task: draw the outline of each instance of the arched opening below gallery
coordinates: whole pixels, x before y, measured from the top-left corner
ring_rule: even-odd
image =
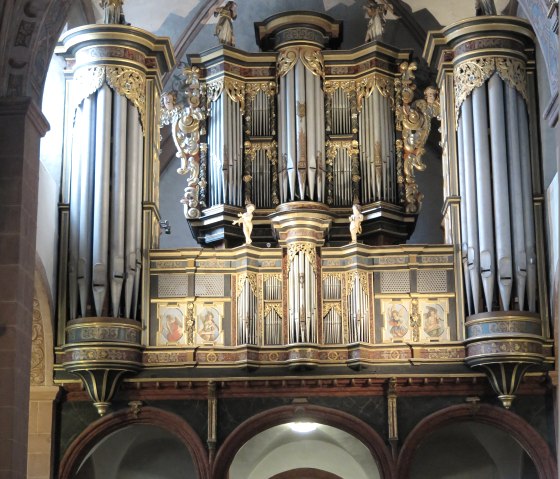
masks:
[[[489,477],[515,479],[538,479],[539,475],[533,461],[518,442],[508,433],[493,426],[471,421],[466,421],[442,427],[428,435],[419,445],[413,456],[410,471],[410,479],[424,479],[436,477],[444,479],[465,479],[475,477]]]
[[[351,477],[355,479],[371,479],[382,478],[376,462],[366,445],[347,432],[331,426],[315,423],[285,423],[267,429],[252,437],[239,449],[229,469],[229,479],[253,479],[265,477],[297,477],[291,474],[296,470],[306,471],[304,476],[297,476],[311,479],[320,478]],[[307,430],[298,429],[297,425],[308,424]]]
[[[181,440],[164,429],[153,425],[133,424],[120,429],[108,435],[95,445],[80,464],[74,477],[76,479],[153,479],[163,477],[167,479],[183,479],[187,477],[198,477],[196,466],[190,453]]]

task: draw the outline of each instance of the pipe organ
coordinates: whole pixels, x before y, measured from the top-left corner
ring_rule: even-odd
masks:
[[[94,26],[67,32],[58,51],[67,59],[69,96],[62,200],[58,321],[61,328],[57,375],[79,374],[103,414],[122,375],[181,381],[245,376],[257,368],[265,383],[292,371],[316,369],[318,386],[324,376],[376,375],[476,375],[486,374],[506,408],[510,405],[524,373],[531,367],[545,369],[553,365],[546,295],[542,215],[543,203],[538,159],[533,34],[524,20],[502,16],[473,18],[429,34],[424,56],[437,74],[438,89],[429,87],[419,96],[414,83],[417,66],[409,53],[375,41],[347,51],[338,50],[342,25],[328,16],[306,12],[288,12],[255,24],[260,53],[248,53],[223,45],[190,58],[191,64],[182,71],[181,89],[161,94],[160,78],[173,62],[169,43],[128,26]],[[177,172],[186,178],[181,205],[200,247],[175,250],[158,250],[159,130],[160,125],[169,125],[177,151]],[[414,175],[426,169],[423,157],[433,119],[440,118],[444,195],[443,222],[446,244],[404,244],[414,227],[423,199]]]
[[[141,358],[140,345],[141,319],[145,313],[142,301],[145,296],[148,276],[146,250],[157,247],[159,239],[158,189],[159,175],[159,136],[156,126],[159,122],[159,97],[161,90],[161,75],[169,69],[174,59],[169,43],[146,32],[120,25],[93,25],[69,31],[63,37],[57,51],[67,62],[66,142],[63,172],[60,231],[58,320],[61,327],[60,343],[65,344],[65,367],[83,378],[101,414],[105,411],[117,380],[125,373],[139,369]],[[95,341],[104,339],[118,342],[111,354],[101,354],[94,346]]]

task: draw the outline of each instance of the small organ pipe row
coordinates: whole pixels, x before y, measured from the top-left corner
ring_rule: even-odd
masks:
[[[457,132],[461,203],[462,252],[468,273],[465,277],[469,313],[476,314],[484,311],[517,309],[523,311],[536,312],[537,281],[534,222],[533,218],[528,121],[526,102],[517,90],[495,73],[488,81],[473,90],[472,94],[466,98],[461,106]]]
[[[258,300],[256,295],[252,288],[248,277],[245,277],[242,284],[242,287],[238,293],[237,302],[237,344],[257,344],[257,326]]]
[[[317,317],[316,276],[314,268],[305,252],[299,250],[294,256],[291,262],[288,277],[289,343],[298,343],[317,342]]]
[[[265,316],[265,321],[264,330],[265,334],[264,341],[266,345],[278,345],[282,343],[282,318],[274,308],[271,308],[269,312]]]
[[[367,203],[378,201],[397,202],[395,158],[395,143],[394,116],[392,111],[390,98],[383,96],[376,87],[371,94],[363,99],[362,109],[359,115],[360,161],[362,202]]]
[[[210,165],[208,169],[210,186],[209,197],[209,205],[228,204],[236,206],[243,206],[242,190],[243,164],[242,150],[243,146],[243,133],[242,116],[240,104],[232,99],[224,90],[215,100],[211,102],[209,120],[209,159]]]
[[[366,291],[363,287],[360,275],[354,274],[352,279],[351,288],[347,299],[348,303],[349,325],[349,342],[369,342],[369,297]]]
[[[342,318],[340,312],[334,307],[329,309],[329,310],[323,319],[323,335],[325,344],[342,344]]]
[[[280,191],[281,202],[286,202],[307,199],[322,202],[323,198],[325,145],[324,124],[324,97],[321,85],[321,78],[304,65],[302,60],[298,58],[294,65],[279,81],[279,94],[278,98],[279,110],[278,122],[280,139],[279,143],[280,177],[282,187]]]

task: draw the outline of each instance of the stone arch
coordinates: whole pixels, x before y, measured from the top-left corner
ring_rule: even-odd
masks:
[[[405,441],[398,457],[397,466],[397,478],[407,479],[410,474],[410,469],[414,453],[422,441],[429,435],[442,427],[461,421],[472,421],[492,426],[509,434],[520,444],[533,461],[541,479],[557,479],[557,467],[553,456],[547,443],[535,429],[521,417],[505,409],[485,404],[474,406],[467,404],[450,407],[429,415],[417,424]]]
[[[394,464],[389,451],[380,435],[365,422],[347,413],[334,409],[308,404],[293,404],[268,410],[254,416],[239,425],[226,439],[218,451],[213,466],[213,478],[219,479],[226,478],[231,464],[239,449],[250,439],[256,435],[272,427],[294,421],[295,418],[301,418],[340,429],[354,436],[367,447],[377,463],[382,477],[386,479],[397,477],[394,473]]]
[[[129,425],[150,425],[159,427],[170,433],[182,442],[190,453],[198,472],[198,479],[210,479],[208,458],[206,450],[200,438],[188,423],[177,415],[152,407],[143,407],[139,412],[128,409],[110,414],[89,425],[72,443],[62,459],[58,477],[62,479],[71,479],[82,462],[93,447],[107,435]]]

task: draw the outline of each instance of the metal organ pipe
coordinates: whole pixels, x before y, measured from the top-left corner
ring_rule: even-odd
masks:
[[[315,77],[312,72],[304,68],[305,77],[306,103],[305,107],[306,111],[305,117],[306,127],[307,153],[308,173],[309,194],[310,198],[315,198],[316,177],[317,167],[317,158],[318,146],[316,140],[315,132],[323,128],[322,124],[318,123],[318,119],[315,114],[316,108],[315,99],[316,101],[315,86]]]
[[[464,165],[465,181],[465,206],[468,226],[467,235],[467,258],[473,301],[473,308],[476,315],[479,311],[480,293],[479,256],[478,233],[477,210],[477,202],[475,176],[474,151],[473,136],[474,138],[473,125],[472,99],[469,95],[461,107],[461,114],[463,121],[463,149],[465,161]]]
[[[75,111],[74,130],[77,134],[73,136],[70,184],[70,228],[69,251],[68,273],[69,285],[69,310],[71,319],[77,318],[78,302],[78,268],[79,246],[80,232],[79,228],[80,224],[80,184],[81,156],[80,152],[83,151],[82,140],[82,136],[79,132],[83,132],[83,112],[81,106]]]
[[[110,280],[111,300],[113,316],[118,316],[122,289],[124,281],[125,226],[126,184],[126,172],[127,146],[126,142],[127,122],[127,99],[123,96],[113,93],[113,119],[112,126],[113,130],[112,167],[112,187],[110,217],[111,221]]]
[[[137,315],[139,298],[140,298],[140,282],[142,267],[142,227],[143,207],[142,209],[144,178],[144,138],[140,125],[138,111],[136,110],[134,115],[138,119],[136,122],[136,134],[138,157],[138,164],[136,170],[137,174],[136,185],[136,207],[135,211],[136,217],[136,269],[134,277],[134,290],[132,302],[133,311],[131,317],[136,319]],[[148,245],[144,245],[144,248],[147,249]]]
[[[82,128],[83,134],[83,138],[81,166],[82,171],[80,188],[81,192],[80,205],[80,227],[78,270],[78,285],[80,300],[81,312],[82,316],[87,316],[87,306],[91,284],[91,262],[92,228],[93,186],[93,161],[95,153],[95,117],[96,113],[94,96],[90,96],[84,99],[83,106],[84,124]]]
[[[477,195],[477,201],[480,259],[480,269],[487,312],[492,310],[495,271],[494,258],[493,223],[492,211],[489,207],[492,203],[490,176],[490,153],[488,141],[488,125],[486,84],[474,89],[472,95],[475,150],[475,172]]]
[[[286,166],[288,178],[290,200],[293,201],[296,199],[296,178],[297,174],[296,169],[297,165],[296,144],[296,122],[295,118],[297,113],[295,102],[295,79],[294,68],[286,74],[286,106],[285,110],[286,118],[286,147],[287,159]],[[280,118],[280,122],[284,119]]]
[[[521,173],[520,144],[518,125],[517,102],[517,93],[513,87],[506,85],[507,136],[508,140],[508,169],[511,192],[511,202],[512,212],[523,212],[523,195]],[[516,282],[516,293],[520,311],[524,309],[524,305],[527,266],[526,261],[524,221],[512,221],[513,243],[513,260]]]
[[[527,281],[527,309],[531,312],[536,312],[537,274],[536,251],[536,245],[534,225],[533,204],[532,191],[531,158],[529,136],[528,116],[525,102],[520,94],[516,92],[518,106],[517,104],[520,147],[520,160],[521,166],[523,215],[526,255]]]
[[[469,315],[473,314],[473,307],[472,294],[470,282],[470,274],[468,264],[468,223],[467,219],[468,213],[466,204],[465,165],[464,145],[465,141],[463,131],[464,127],[463,124],[464,118],[462,115],[459,120],[457,135],[458,139],[457,150],[458,148],[458,160],[461,201],[460,206],[461,228],[461,250],[465,287],[467,295],[467,307]]]
[[[141,185],[138,185],[138,169],[141,169],[141,160],[142,156],[139,153],[139,144],[138,140],[142,133],[140,129],[137,109],[132,105],[128,103],[127,128],[127,137],[128,143],[127,152],[126,175],[126,236],[125,259],[126,268],[125,283],[125,306],[124,317],[133,317],[131,310],[134,290],[137,260],[136,256],[139,242],[142,238],[137,238],[137,225],[138,219],[137,210],[141,209],[141,205],[138,201],[138,189],[141,189]]]
[[[97,102],[96,133],[95,176],[94,194],[93,231],[93,268],[92,275],[94,304],[97,317],[102,315],[106,294],[108,270],[107,266],[109,243],[109,213],[110,191],[110,164],[111,142],[111,116],[112,92],[105,83],[98,91]]]
[[[489,111],[491,138],[492,179],[495,233],[498,276],[497,279],[500,298],[503,310],[507,311],[510,307],[512,284],[511,231],[510,226],[510,211],[509,207],[510,201],[509,194],[507,164],[507,148],[505,126],[505,112],[503,80],[495,73],[490,79],[488,83]]]

